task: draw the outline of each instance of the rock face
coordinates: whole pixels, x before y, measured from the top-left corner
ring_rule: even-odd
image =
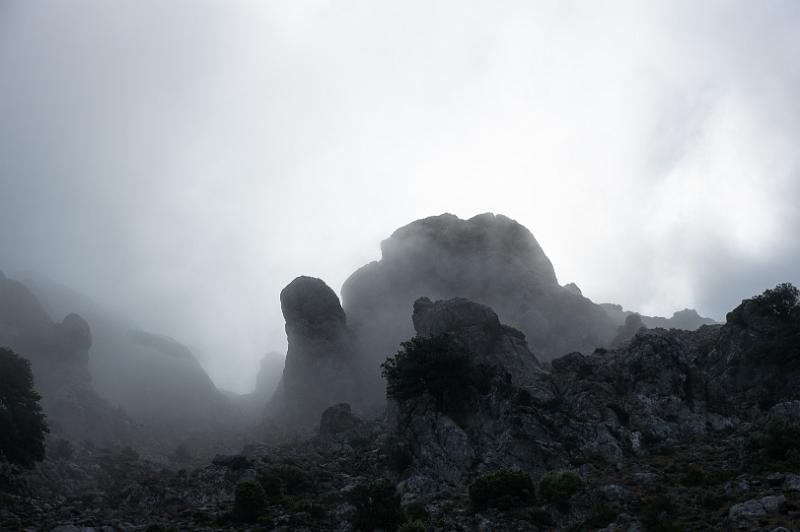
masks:
[[[347,326],[345,314],[335,293],[322,280],[305,276],[297,278],[284,288],[280,296],[282,310],[286,323],[288,349],[282,378],[269,409],[271,415],[291,423],[304,424],[316,423],[324,408],[341,402],[358,403],[357,378],[353,363],[355,359],[351,335]]]
[[[539,360],[528,348],[524,335],[519,331],[501,323],[496,313],[489,307],[461,298],[444,301],[431,302],[428,298],[420,298],[414,304],[413,322],[418,335],[429,337],[445,334],[456,336],[473,354],[473,359],[476,364],[502,368],[508,372],[512,381],[518,385],[527,382],[531,376],[541,372]]]
[[[329,407],[323,412],[321,417],[318,434],[321,439],[325,440],[336,439],[359,425],[360,420],[353,415],[349,404],[345,403],[341,403],[336,405]]]
[[[34,295],[21,283],[4,277],[0,282],[0,345],[10,348],[31,362],[36,390],[42,395],[42,404],[51,432],[78,441],[89,441],[105,444],[128,441],[133,433],[129,420],[97,395],[93,387],[88,365],[88,352],[92,345],[92,336],[88,323],[79,315],[72,313],[68,315],[59,324],[54,322]]]
[[[727,314],[727,324],[722,330],[718,342],[703,361],[708,368],[709,399],[722,408],[733,402],[739,411],[768,408],[777,404],[800,399],[800,389],[797,385],[800,374],[800,304],[785,304],[783,310],[777,309],[760,295],[743,301],[737,308]]]
[[[387,408],[390,430],[399,447],[407,450],[413,458],[413,465],[402,488],[410,494],[434,491],[463,484],[477,471],[501,467],[516,467],[528,470],[541,470],[563,466],[563,458],[553,451],[559,447],[557,433],[543,423],[532,405],[543,406],[555,397],[556,391],[548,375],[542,370],[536,357],[528,348],[523,334],[508,326],[501,324],[496,313],[490,308],[463,298],[432,302],[424,297],[415,302],[413,319],[418,335],[425,337],[448,335],[468,354],[472,364],[484,374],[489,384],[484,394],[474,393],[458,412],[444,412],[437,409],[431,397],[426,394],[406,401],[390,401]]]
[[[705,326],[693,331],[642,328],[615,350],[602,349],[586,355],[576,352],[552,361],[552,371],[543,371],[518,331],[500,324],[496,314],[487,307],[462,299],[435,302],[421,298],[415,305],[413,321],[420,336],[449,335],[456,339],[488,380],[488,387],[470,397],[461,413],[441,412],[427,394],[409,399],[389,401],[389,424],[398,446],[408,450],[414,459],[402,488],[412,494],[453,488],[482,471],[506,466],[535,473],[594,457],[610,464],[644,454],[650,446],[703,439],[717,431],[730,430],[777,414],[788,419],[800,418],[800,334],[800,306],[780,318],[765,314],[763,305],[748,299],[728,316],[727,325]]]
[[[609,347],[615,348],[619,347],[624,343],[631,339],[641,328],[645,327],[641,316],[635,312],[627,316],[624,323],[618,328],[616,336],[610,342]]]
[[[381,244],[382,258],[359,269],[344,283],[342,290],[344,306],[362,352],[366,355],[365,367],[373,368],[376,376],[379,364],[398,349],[400,343],[414,333],[409,316],[414,300],[424,296],[433,300],[461,297],[492,307],[503,322],[522,331],[533,349],[547,360],[571,351],[590,351],[598,346],[605,346],[614,335],[618,326],[603,309],[586,298],[573,286],[563,287],[558,284],[552,264],[530,231],[513,220],[500,215],[484,214],[464,221],[449,213],[416,221],[396,231]]]

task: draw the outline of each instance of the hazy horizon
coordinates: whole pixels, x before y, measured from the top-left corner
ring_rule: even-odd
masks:
[[[503,213],[529,228],[552,261],[561,284],[575,282],[592,301],[617,303],[645,314],[668,316],[687,307],[719,320],[742,299],[785,280],[799,284],[800,114],[800,4],[793,2],[616,2],[602,6],[586,3],[388,3],[124,2],[77,1],[67,4],[13,1],[0,4],[0,270],[11,276],[19,270],[34,270],[126,316],[144,328],[189,344],[218,387],[245,393],[253,387],[260,358],[269,351],[286,351],[279,291],[299,274],[320,277],[338,293],[352,271],[380,256],[379,242],[414,219],[449,212],[465,219],[484,212]]]

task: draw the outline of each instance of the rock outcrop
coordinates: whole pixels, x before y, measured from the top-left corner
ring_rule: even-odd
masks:
[[[573,353],[552,361],[552,371],[544,372],[526,346],[524,336],[499,322],[492,309],[463,299],[434,302],[422,298],[415,305],[414,321],[419,336],[451,335],[487,377],[489,385],[468,399],[464,409],[455,413],[442,412],[427,394],[415,398],[389,401],[389,423],[398,444],[414,457],[403,488],[412,494],[462,484],[481,471],[505,467],[517,468],[534,473],[595,457],[607,463],[617,463],[646,452],[655,445],[672,445],[747,426],[768,416],[800,417],[800,390],[796,385],[800,377],[800,307],[795,306],[782,317],[766,314],[762,303],[748,299],[728,316],[727,325],[704,326],[696,331],[639,328],[632,338],[613,350],[599,349],[590,354]]]
[[[448,336],[469,356],[470,363],[485,379],[485,390],[473,391],[456,411],[441,411],[427,394],[401,401],[392,399],[388,406],[388,422],[397,446],[408,451],[414,460],[401,489],[413,496],[423,492],[432,492],[463,484],[476,472],[501,467],[514,467],[529,470],[541,470],[564,466],[563,455],[557,452],[559,435],[550,425],[541,423],[541,415],[536,411],[552,401],[557,392],[547,373],[542,370],[536,357],[528,348],[523,333],[501,323],[496,313],[490,308],[463,298],[432,302],[425,297],[415,302],[413,319],[418,335],[425,337]]]
[[[315,424],[324,409],[338,403],[360,404],[355,365],[355,352],[345,314],[335,293],[322,280],[304,276],[297,278],[284,288],[280,296],[282,310],[286,323],[288,347],[282,379],[270,405],[269,414],[292,424]]]
[[[574,351],[589,352],[597,346],[605,346],[616,332],[617,326],[604,310],[581,295],[579,289],[559,286],[552,264],[530,231],[515,221],[501,215],[483,214],[464,221],[449,213],[416,221],[397,230],[381,244],[382,258],[359,269],[348,278],[342,288],[343,303],[361,351],[365,356],[364,367],[372,368],[378,393],[383,388],[377,377],[379,364],[398,349],[400,343],[414,333],[409,316],[414,300],[424,296],[432,300],[464,297],[493,308],[503,322],[523,332],[532,348],[546,360]]]
[[[95,392],[89,370],[89,350],[92,345],[92,335],[88,323],[80,316],[74,313],[69,314],[59,323],[54,322],[34,295],[22,283],[3,277],[0,281],[0,346],[8,347],[31,362],[35,387],[42,396],[42,406],[52,433],[78,441],[89,441],[105,444],[129,441],[133,431],[130,421],[124,414],[114,409]]]

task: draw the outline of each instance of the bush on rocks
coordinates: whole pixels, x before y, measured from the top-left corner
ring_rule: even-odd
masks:
[[[567,511],[569,508],[569,499],[583,487],[583,482],[580,476],[576,473],[569,471],[559,471],[557,472],[548,472],[541,477],[539,484],[539,495],[542,500],[552,503],[561,511]]]
[[[387,383],[386,393],[388,398],[401,402],[427,394],[434,398],[438,410],[445,413],[462,405],[473,389],[481,387],[480,376],[472,364],[469,355],[461,349],[448,334],[431,337],[417,336],[402,344],[402,349],[393,357],[388,358],[381,366],[383,376]]]
[[[267,505],[267,499],[264,490],[259,482],[253,481],[246,481],[236,485],[234,508],[234,517],[238,520],[244,522],[254,522],[265,512]]]
[[[400,496],[391,482],[385,479],[381,479],[367,484],[358,485],[347,494],[348,502],[356,508],[352,522],[354,529],[369,532],[375,529],[395,530],[406,519],[400,503]]]
[[[535,488],[528,474],[520,471],[513,471],[506,469],[502,469],[479,476],[469,487],[469,496],[472,504],[477,510],[493,507],[504,509],[527,506],[535,502]]]
[[[29,361],[8,349],[0,348],[0,461],[5,461],[29,468],[45,457],[45,434],[49,431],[39,403],[41,397],[34,389],[33,376]]]

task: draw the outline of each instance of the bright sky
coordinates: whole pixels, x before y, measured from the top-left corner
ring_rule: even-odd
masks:
[[[144,327],[190,344],[219,386],[244,392],[253,386],[258,359],[267,351],[286,348],[278,292],[298,274],[320,276],[337,291],[350,272],[379,256],[379,242],[398,227],[421,217],[449,211],[464,218],[488,211],[506,214],[527,226],[545,248],[562,283],[574,281],[596,302],[619,302],[627,308],[664,316],[687,306],[718,319],[743,298],[785,280],[800,283],[800,164],[800,1],[529,2],[404,2],[72,1],[11,1],[0,2],[0,267],[6,272],[32,268],[123,312]]]

